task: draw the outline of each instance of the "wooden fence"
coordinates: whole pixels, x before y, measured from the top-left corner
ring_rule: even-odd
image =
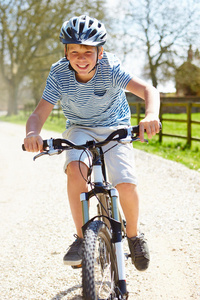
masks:
[[[160,120],[164,125],[164,122],[185,123],[187,124],[187,135],[183,136],[184,135],[178,135],[170,133],[165,133],[164,130],[160,131],[159,136],[159,141],[162,142],[163,136],[173,137],[177,138],[186,139],[189,146],[191,146],[192,141],[196,141],[200,142],[200,138],[194,137],[192,135],[192,124],[196,124],[200,125],[200,122],[192,120],[192,112],[197,111],[195,112],[200,112],[200,98],[195,98],[197,99],[190,100],[186,98],[167,98],[163,97],[161,99],[160,116]],[[131,110],[133,119],[136,118],[138,124],[143,117],[142,114],[144,114],[145,108],[144,101],[139,98],[132,95],[132,94],[128,93],[127,96],[128,100]],[[186,120],[180,119],[164,118],[164,114],[168,112],[171,113],[175,112],[178,113],[183,112],[181,113],[186,113]],[[51,114],[51,119],[55,117],[60,118],[61,113],[61,109],[60,105],[56,105],[54,109]],[[29,113],[30,114],[34,109],[28,105],[24,109],[25,113]],[[199,131],[200,133],[200,126]]]
[[[200,122],[192,120],[192,109],[195,108],[200,108],[200,102],[190,102],[192,101],[184,102],[167,102],[161,101],[160,114],[160,120],[163,124],[165,121],[170,122],[177,122],[186,123],[187,125],[187,134],[186,136],[173,134],[169,133],[165,133],[162,131],[160,131],[159,136],[159,141],[162,142],[163,135],[164,136],[173,137],[177,138],[186,139],[189,146],[191,146],[191,142],[194,141],[200,141],[200,138],[194,137],[192,135],[192,124],[199,124],[200,126]],[[185,108],[185,112],[187,116],[186,120],[181,119],[177,119],[167,118],[163,117],[163,114],[166,113],[166,108],[169,107],[178,107],[183,107]],[[137,119],[137,123],[139,123],[142,118],[141,114],[144,113],[144,103],[140,102],[129,102],[130,107],[131,107],[135,106],[136,110],[136,114],[132,114],[132,117]]]

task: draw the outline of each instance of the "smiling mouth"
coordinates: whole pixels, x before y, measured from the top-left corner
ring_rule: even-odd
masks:
[[[84,70],[88,68],[89,64],[85,65],[78,65],[77,63],[77,67],[80,69]]]

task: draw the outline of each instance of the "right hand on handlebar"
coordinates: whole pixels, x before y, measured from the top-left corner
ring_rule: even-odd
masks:
[[[24,140],[24,146],[26,150],[26,151],[31,152],[38,152],[38,151],[42,152],[43,150],[43,140],[40,135],[34,134],[28,134]]]

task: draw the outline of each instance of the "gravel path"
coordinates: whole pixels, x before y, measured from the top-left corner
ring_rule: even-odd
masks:
[[[21,151],[21,145],[23,141],[25,129],[21,126],[0,122],[0,136],[1,140],[0,155],[0,243],[0,299],[5,300],[31,299],[38,300],[81,299],[81,271],[62,265],[62,259],[68,244],[72,243],[74,230],[66,195],[66,177],[63,172],[64,155],[43,158],[32,162],[33,154]],[[129,299],[155,300],[160,299],[200,299],[200,173],[190,170],[179,164],[136,150],[136,157],[138,173],[140,179],[139,186],[141,197],[140,226],[148,238],[151,255],[151,263],[149,269],[143,273],[136,271],[129,260],[126,263],[127,281],[130,294]],[[43,131],[42,138],[57,137],[59,134]],[[128,244],[125,242],[125,252]]]

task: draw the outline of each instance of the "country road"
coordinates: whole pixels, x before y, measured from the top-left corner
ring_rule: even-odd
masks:
[[[66,195],[66,177],[63,172],[64,154],[52,157],[44,157],[33,162],[33,154],[21,151],[25,130],[23,126],[0,122],[0,230],[0,300],[76,300],[81,299],[81,271],[63,265],[62,259],[67,247],[73,240],[74,229]],[[148,240],[151,254],[151,261],[149,269],[145,272],[136,271],[130,260],[126,261],[126,269],[129,294],[129,299],[145,300],[200,299],[200,173],[189,169],[179,164],[136,150],[136,162],[139,180],[139,188],[141,197],[140,212],[140,230],[145,233]],[[42,138],[59,137],[56,133],[43,131]],[[127,242],[124,247],[127,252]]]

